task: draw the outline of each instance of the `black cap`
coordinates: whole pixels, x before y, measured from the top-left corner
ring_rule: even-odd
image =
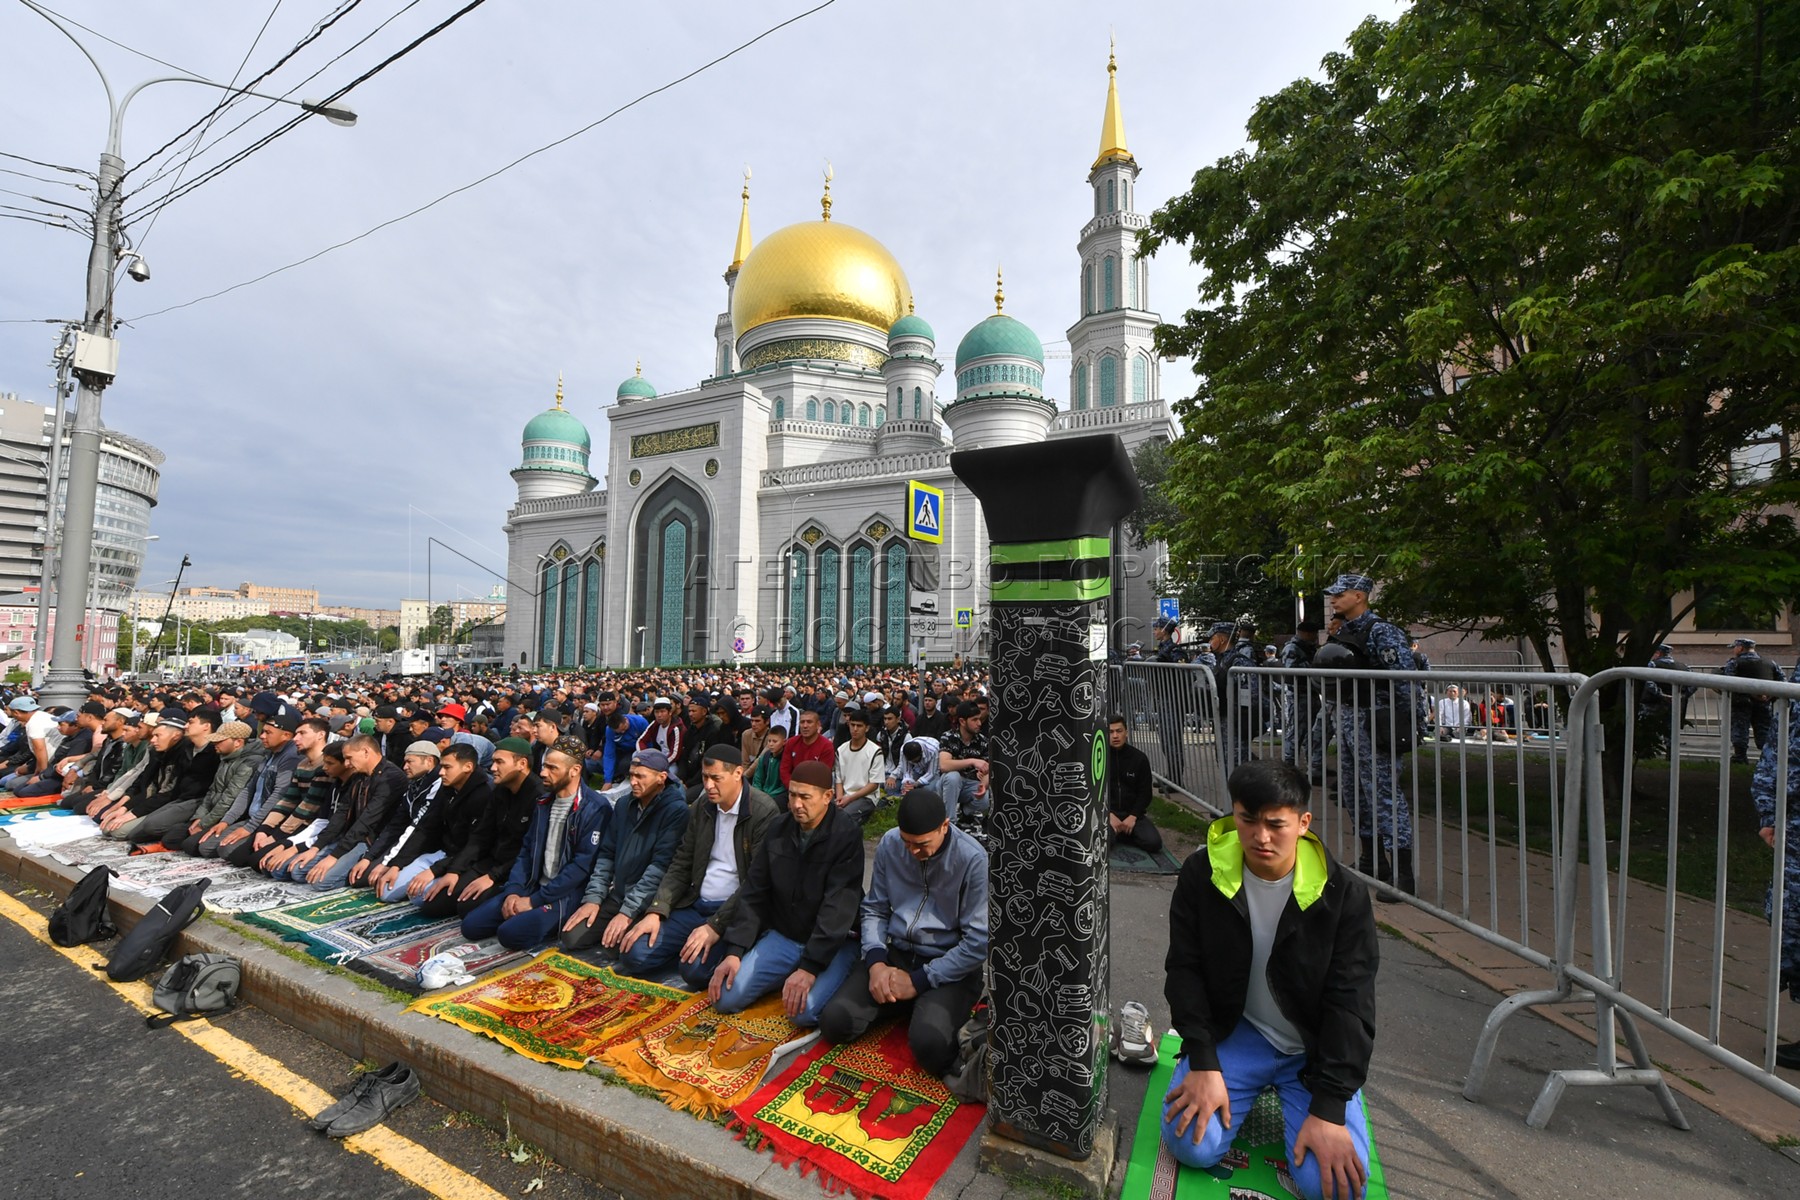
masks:
[[[932,788],[916,787],[905,795],[898,804],[897,823],[902,833],[917,837],[934,832],[943,826],[947,818],[944,802],[940,794]]]
[[[736,746],[720,743],[707,748],[702,757],[702,763],[714,762],[734,766],[743,766],[743,757],[741,751]]]

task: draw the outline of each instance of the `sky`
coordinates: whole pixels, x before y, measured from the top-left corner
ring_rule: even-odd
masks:
[[[170,189],[181,148],[127,175],[126,221],[152,279],[118,284],[120,374],[104,396],[105,422],[167,453],[143,586],[154,589],[189,555],[188,584],[317,586],[325,602],[394,608],[403,596],[481,597],[495,580],[428,541],[432,537],[499,571],[523,424],[551,403],[560,372],[567,406],[604,442],[607,406],[636,363],[662,392],[692,386],[708,373],[747,164],[755,235],[817,217],[824,165],[833,166],[833,218],[869,231],[899,258],[945,360],[964,331],[991,312],[995,265],[1004,265],[1007,308],[1056,351],[1078,307],[1077,233],[1092,211],[1085,175],[1098,149],[1109,33],[1117,38],[1121,103],[1144,210],[1181,191],[1195,170],[1239,149],[1256,100],[1318,69],[1368,13],[1393,17],[1398,0],[1209,0],[1104,6],[1055,0],[840,0],[500,176],[312,262],[222,296],[157,315],[359,235],[575,131],[816,5],[819,0],[615,4],[586,0],[490,0],[343,98],[360,116],[354,129],[309,119],[147,219],[132,214]],[[249,82],[346,0],[44,0],[51,9],[129,48],[74,28],[119,93],[175,67],[217,82]],[[19,0],[0,1],[0,152],[93,171],[109,117],[100,78],[71,42]],[[0,219],[0,391],[51,403],[54,322],[80,314],[87,235]],[[364,0],[258,88],[313,99],[340,87],[460,9],[467,0]],[[218,92],[179,82],[146,88],[124,113],[122,156],[131,169],[214,107]],[[190,180],[281,123],[243,101],[222,115],[179,179]],[[1151,305],[1171,320],[1192,305],[1200,275],[1176,248],[1151,262]],[[92,193],[0,172],[0,204],[46,211],[45,199],[86,207]],[[1164,395],[1192,392],[1188,363],[1165,364]],[[1067,361],[1051,358],[1046,390],[1067,403]],[[79,177],[3,157],[0,166],[59,181]]]

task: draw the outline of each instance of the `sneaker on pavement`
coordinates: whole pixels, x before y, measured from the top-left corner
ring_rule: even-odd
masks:
[[[363,1132],[382,1122],[393,1112],[418,1098],[422,1090],[415,1074],[408,1068],[396,1063],[392,1067],[397,1073],[386,1079],[378,1078],[373,1087],[345,1112],[332,1121],[325,1131],[329,1136],[342,1138]]]
[[[1800,1070],[1800,1040],[1786,1044],[1778,1044],[1776,1048],[1776,1064],[1783,1069]]]
[[[1155,1031],[1151,1028],[1148,1011],[1141,1003],[1130,1001],[1121,1006],[1118,1016],[1112,1027],[1112,1052],[1122,1062],[1134,1065],[1154,1065],[1158,1059]]]
[[[323,1132],[339,1117],[345,1114],[379,1082],[396,1077],[403,1068],[400,1064],[394,1063],[377,1071],[366,1071],[359,1075],[349,1090],[335,1102],[310,1119],[308,1125],[316,1131]]]

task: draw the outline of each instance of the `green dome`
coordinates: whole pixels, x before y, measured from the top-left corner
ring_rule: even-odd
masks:
[[[1041,367],[1045,361],[1041,340],[1023,323],[1002,313],[995,313],[977,325],[964,336],[957,349],[955,362],[958,369],[972,360],[993,356],[1001,356],[1028,359]]]
[[[571,413],[561,408],[552,408],[541,413],[530,420],[525,428],[522,440],[527,443],[543,441],[577,445],[585,452],[591,450],[591,440],[589,432],[583,423]]]
[[[929,324],[913,313],[909,312],[895,323],[889,331],[888,340],[890,345],[897,340],[908,337],[924,339],[935,342],[935,336]]]
[[[627,378],[619,387],[616,394],[617,400],[654,398],[657,394],[656,388],[639,373]]]

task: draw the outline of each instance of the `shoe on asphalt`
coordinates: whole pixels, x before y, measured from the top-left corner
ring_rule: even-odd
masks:
[[[1122,1004],[1117,1018],[1112,1025],[1112,1052],[1121,1062],[1133,1065],[1154,1066],[1158,1060],[1155,1031],[1150,1026],[1148,1010],[1140,1003],[1133,1001]]]
[[[351,1087],[343,1096],[309,1120],[308,1125],[316,1131],[323,1132],[339,1117],[345,1114],[379,1082],[394,1079],[403,1068],[396,1062],[378,1071],[366,1071],[359,1075]]]
[[[1776,1050],[1776,1063],[1780,1068],[1795,1070],[1800,1070],[1800,1040],[1792,1043],[1777,1045]]]
[[[378,1078],[372,1087],[345,1112],[332,1121],[325,1131],[331,1137],[342,1138],[363,1132],[382,1122],[393,1112],[417,1099],[423,1091],[416,1075],[407,1067],[395,1063],[389,1069],[396,1073],[387,1079]]]

